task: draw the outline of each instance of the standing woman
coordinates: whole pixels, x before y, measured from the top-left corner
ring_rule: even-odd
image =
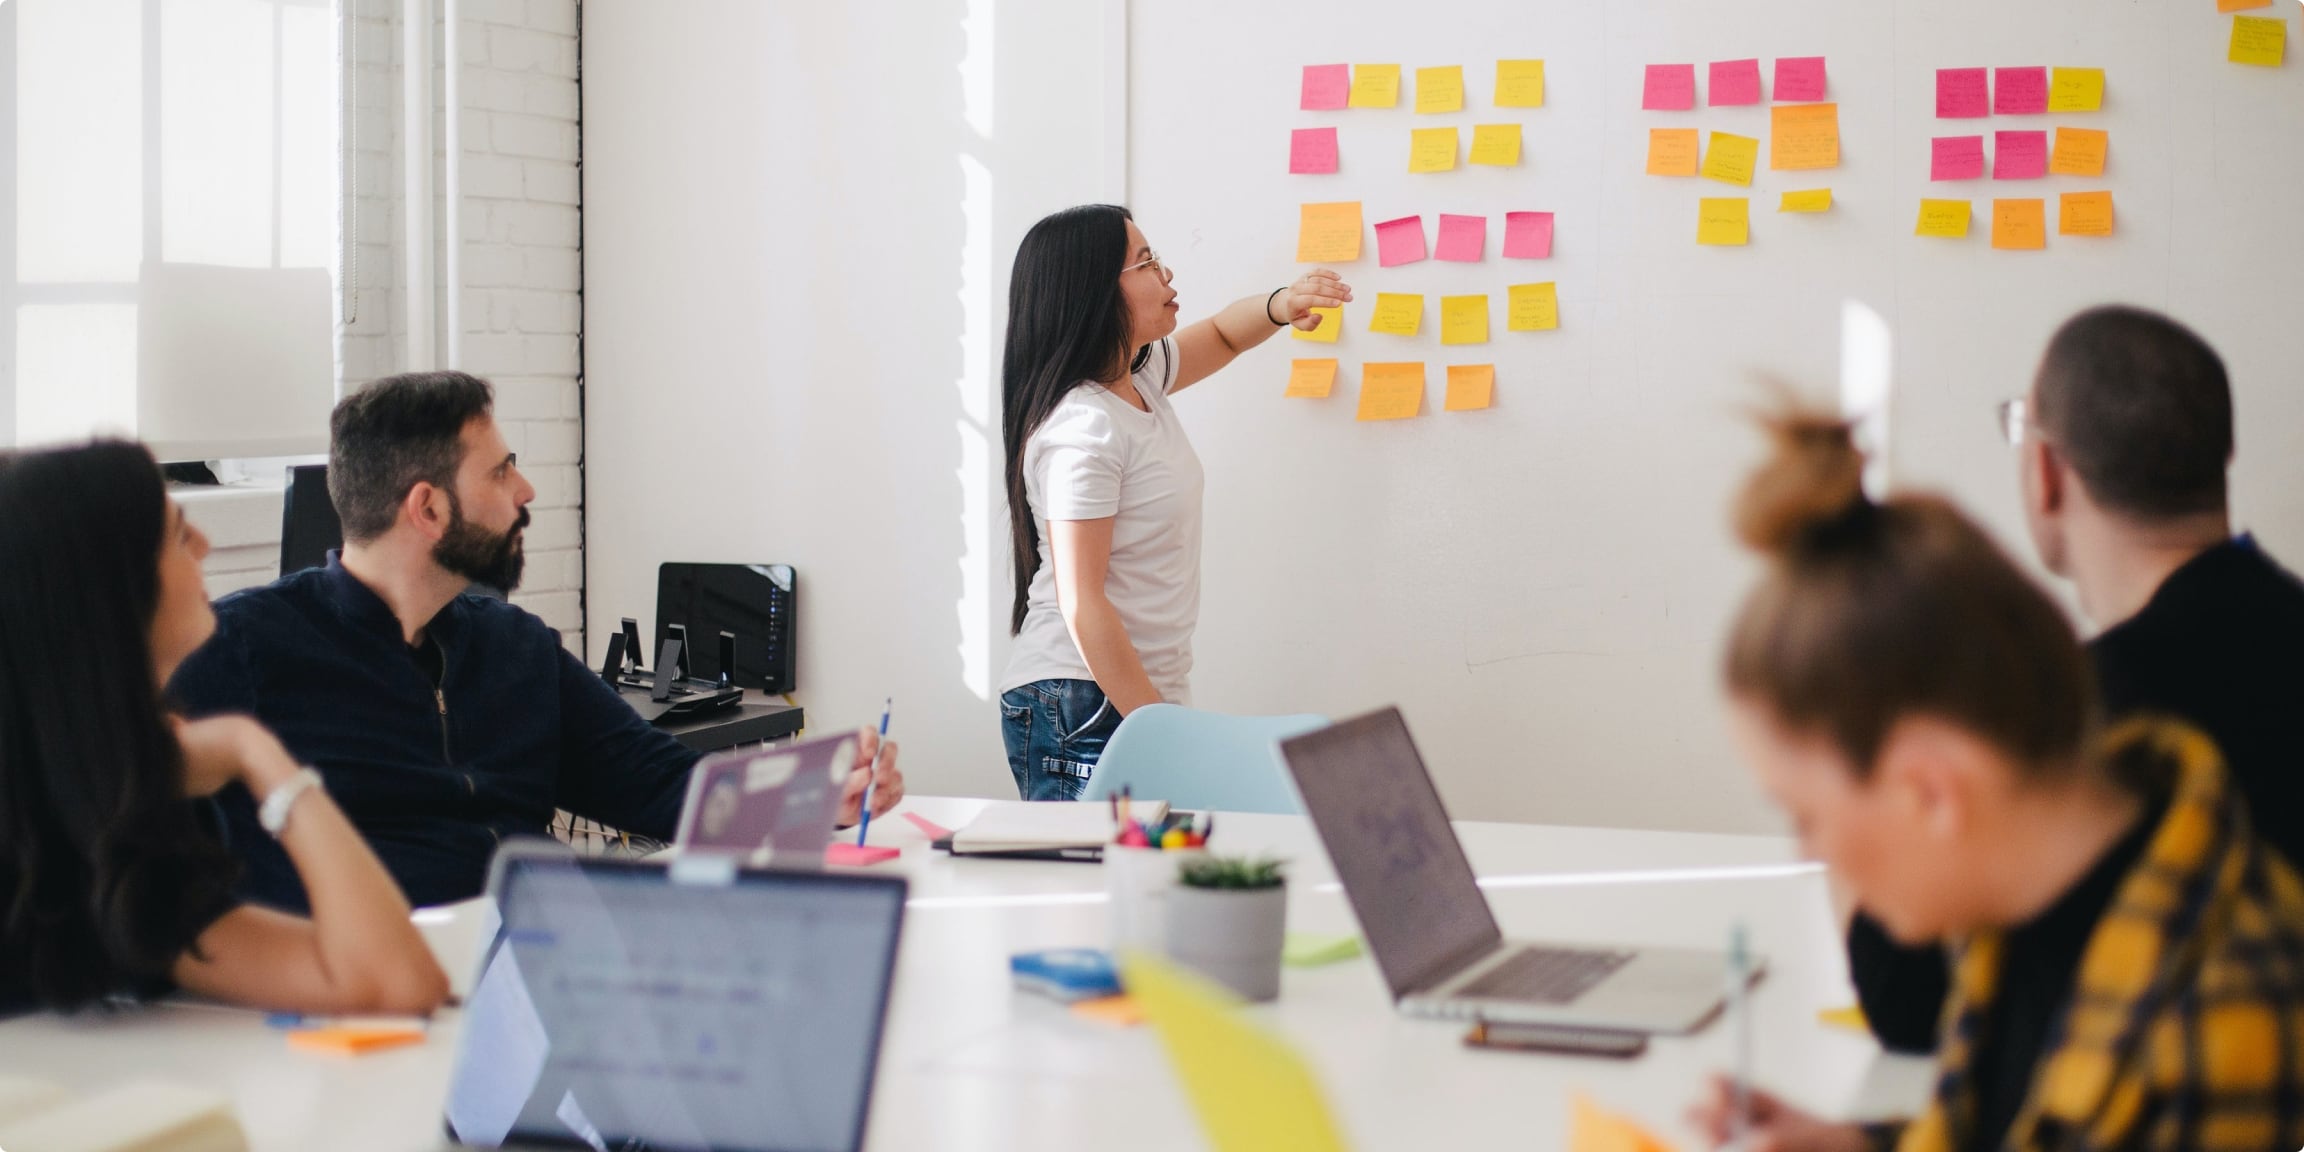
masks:
[[[1198,614],[1203,472],[1169,399],[1290,325],[1310,331],[1322,321],[1311,308],[1341,306],[1352,294],[1333,271],[1315,270],[1272,292],[1242,299],[1181,330],[1173,278],[1123,207],[1088,204],[1045,217],[1025,235],[1015,260],[1003,370],[1003,429],[1015,586],[1011,626],[1016,639],[1002,686],[1003,737],[1018,791],[1025,800],[1076,799],[1121,717],[1147,703],[1188,703],[1192,637]]]

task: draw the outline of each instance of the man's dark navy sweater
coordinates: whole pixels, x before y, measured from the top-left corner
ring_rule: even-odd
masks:
[[[327,789],[416,906],[445,903],[478,895],[497,844],[514,835],[545,835],[556,807],[640,835],[670,839],[697,754],[642,720],[536,616],[506,603],[468,594],[448,604],[425,628],[439,678],[415,656],[390,608],[330,555],[329,564],[217,602],[218,632],[172,679],[170,693],[192,717],[231,712],[251,714],[278,735],[294,758],[321,771]],[[261,829],[248,791],[235,784],[215,799],[226,838],[248,869],[241,894],[249,900],[299,912],[308,906],[301,883],[284,851]]]

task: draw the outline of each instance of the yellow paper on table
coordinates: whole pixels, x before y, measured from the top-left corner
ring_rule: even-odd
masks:
[[[2045,203],[2043,199],[1994,199],[1992,246],[1997,249],[2025,250],[2046,248]]]
[[[1490,408],[1493,402],[1494,364],[1476,365],[1451,365],[1447,368],[1446,391],[1444,403],[1444,411],[1470,411]]]
[[[1605,1110],[1584,1094],[1578,1092],[1573,1101],[1570,1133],[1567,1146],[1568,1152],[1673,1152],[1672,1147],[1634,1121]]]
[[[2104,69],[2099,68],[2071,68],[2057,67],[2052,69],[2052,75],[2048,107],[2050,112],[2100,111],[2105,85]]]
[[[1331,395],[1338,371],[1339,361],[1334,358],[1292,359],[1290,376],[1284,396],[1288,398],[1325,398]]]
[[[1730,246],[1743,246],[1749,243],[1749,198],[1703,198],[1700,202],[1700,216],[1697,242],[1701,245]]]
[[[1369,329],[1373,332],[1413,337],[1419,330],[1424,297],[1419,294],[1379,293]]]
[[[1420,414],[1425,385],[1425,365],[1421,362],[1371,362],[1362,364],[1360,400],[1356,416],[1357,421],[1378,421],[1414,418]]]
[[[1650,139],[1646,173],[1651,175],[1674,176],[1694,176],[1699,172],[1699,133],[1697,129],[1659,129],[1650,129]]]
[[[2235,16],[2228,57],[2232,63],[2275,68],[2283,66],[2286,26],[2283,19]]]
[[[1318,325],[1309,331],[1302,328],[1293,328],[1291,333],[1292,339],[1333,344],[1338,342],[1344,323],[1342,318],[1343,306],[1310,308],[1309,312],[1322,318]]]
[[[1776,105],[1771,111],[1770,169],[1775,170],[1812,170],[1838,167],[1840,160],[1840,138],[1836,103]]]
[[[1397,64],[1360,64],[1353,66],[1351,87],[1348,103],[1349,108],[1390,108],[1398,105],[1401,67]]]
[[[2109,191],[2063,193],[2060,198],[2059,235],[2108,236],[2114,234],[2114,211],[2113,194]]]
[[[1963,200],[1922,199],[1915,235],[1944,238],[1965,238],[1968,234],[1971,215],[1971,203]]]
[[[1440,113],[1460,111],[1464,103],[1463,71],[1461,66],[1417,68],[1416,75],[1415,112],[1419,114]]]
[[[1410,173],[1428,173],[1452,170],[1456,167],[1459,148],[1459,130],[1453,127],[1412,130],[1412,143],[1409,169]]]
[[[1343,1152],[1348,1147],[1310,1066],[1288,1045],[1247,1020],[1230,994],[1167,962],[1132,951],[1121,956],[1124,983],[1156,1031],[1215,1152]]]
[[[1497,166],[1515,166],[1519,163],[1522,140],[1521,124],[1516,123],[1475,125],[1469,159],[1470,164]]]
[[[1498,107],[1543,107],[1545,94],[1545,73],[1543,60],[1498,60],[1497,75],[1493,104]]]
[[[1362,207],[1360,202],[1334,202],[1330,203],[1308,203],[1300,205],[1300,225],[1297,261],[1303,263],[1331,263],[1356,261],[1360,256],[1362,237]]]
[[[1483,344],[1489,339],[1488,309],[1488,295],[1442,296],[1442,344],[1448,345]]]
[[[1714,130],[1705,153],[1701,174],[1706,178],[1737,185],[1750,186],[1758,158],[1759,140]]]
[[[2062,127],[2057,127],[2048,170],[2051,174],[2094,176],[2103,174],[2108,150],[2108,135],[2107,131]]]
[[[1558,329],[1560,322],[1556,286],[1554,281],[1534,284],[1514,285],[1508,288],[1508,331],[1540,331]]]
[[[1818,1011],[1818,1022],[1826,1026],[1866,1034],[1870,1034],[1870,1027],[1862,1008],[1857,1005],[1847,1005]]]
[[[1789,191],[1783,193],[1778,211],[1782,213],[1817,213],[1829,211],[1832,204],[1832,194],[1830,188],[1813,190]]]

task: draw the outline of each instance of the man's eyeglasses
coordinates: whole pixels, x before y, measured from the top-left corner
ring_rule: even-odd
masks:
[[[1123,269],[1123,274],[1134,271],[1141,268],[1150,267],[1156,274],[1164,279],[1169,278],[1172,274],[1156,252],[1148,253],[1148,258]]]

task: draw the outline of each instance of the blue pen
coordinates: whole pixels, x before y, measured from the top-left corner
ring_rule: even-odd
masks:
[[[884,750],[892,711],[892,697],[886,700],[879,728],[880,743],[871,764],[866,788],[861,801],[861,816],[856,844],[860,848],[865,846],[871,817],[871,798],[876,781],[878,760]]]

